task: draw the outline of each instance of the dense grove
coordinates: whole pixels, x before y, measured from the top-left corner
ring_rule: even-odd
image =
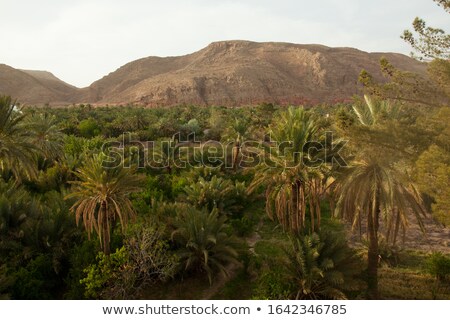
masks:
[[[415,298],[401,293],[413,283],[422,298],[449,298],[448,286],[450,258],[444,253],[402,250],[402,230],[428,216],[442,226],[449,224],[449,108],[411,105],[367,96],[347,105],[321,105],[308,108],[275,106],[270,104],[237,108],[182,106],[167,108],[144,108],[136,106],[102,106],[79,105],[57,108],[22,107],[7,96],[0,99],[0,296],[14,299],[153,298],[255,298],[259,299],[376,298]],[[401,279],[396,288],[389,287],[390,278]],[[357,241],[349,239],[352,233],[361,234]]]

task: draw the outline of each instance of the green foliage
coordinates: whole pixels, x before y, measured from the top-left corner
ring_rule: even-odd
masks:
[[[64,136],[64,153],[72,157],[77,158],[86,153],[92,153],[98,151],[100,151],[103,145],[106,141],[100,137],[96,137],[89,139],[72,135]]]
[[[85,287],[84,283],[80,283],[80,279],[84,279],[86,276],[85,270],[96,263],[96,258],[100,249],[98,242],[93,240],[89,241],[87,239],[80,243],[76,243],[73,248],[71,248],[69,256],[69,262],[70,268],[68,272],[66,280],[67,284],[67,290],[64,296],[65,299],[82,299],[86,298]]]
[[[83,120],[79,123],[78,128],[80,135],[86,138],[92,138],[100,134],[100,128],[97,123],[94,119],[86,119],[84,120]]]
[[[344,130],[352,126],[355,122],[355,120],[353,114],[341,107],[337,112],[335,118],[336,116],[336,124],[339,128]]]
[[[265,146],[265,161],[255,168],[255,177],[249,187],[249,192],[253,192],[262,186],[266,187],[265,197],[266,201],[266,212],[271,219],[276,219],[285,230],[295,233],[302,231],[307,227],[306,220],[307,207],[309,212],[309,228],[313,231],[320,226],[320,198],[324,192],[324,188],[328,178],[328,167],[324,165],[327,159],[323,156],[324,152],[324,146],[311,148],[311,145],[319,144],[321,137],[319,127],[312,114],[301,108],[290,107],[287,111],[282,113],[280,118],[270,129],[270,138],[277,143],[275,147],[270,144]]]
[[[14,284],[15,280],[12,275],[8,272],[8,268],[6,264],[0,264],[0,300],[4,300],[12,298],[11,297],[11,288]]]
[[[235,238],[226,233],[225,216],[219,216],[217,209],[214,209],[210,212],[203,210],[201,211],[190,207],[187,211],[179,213],[175,222],[176,229],[172,234],[172,238],[178,245],[180,249],[179,254],[181,265],[185,271],[192,271],[206,274],[211,284],[217,271],[228,277],[227,265],[232,264],[238,264],[238,244]]]
[[[63,156],[63,135],[57,123],[56,117],[46,113],[41,114],[34,114],[26,119],[26,127],[30,130],[31,138],[30,142],[41,152],[44,158],[54,160],[61,159]]]
[[[36,157],[41,151],[34,146],[31,140],[32,136],[24,122],[25,116],[22,112],[15,107],[16,101],[13,101],[10,96],[6,96],[0,95],[0,177],[10,170],[17,180],[21,180],[22,177],[31,178],[35,177],[36,173],[35,161]]]
[[[210,211],[217,207],[221,214],[237,214],[246,205],[247,197],[245,183],[236,182],[216,176],[213,176],[209,181],[200,177],[197,182],[183,188],[186,195],[186,201],[200,209],[205,208]]]
[[[440,252],[436,252],[431,254],[427,259],[426,264],[426,270],[433,276],[438,280],[442,282],[450,281],[450,257]]]
[[[233,270],[236,277],[227,284],[225,297],[250,297],[265,299],[294,298],[298,295],[322,297],[361,297],[361,293],[348,291],[353,284],[344,273],[338,249],[332,246],[343,241],[325,240],[323,234],[294,237],[287,255],[283,250],[288,239],[279,226],[263,214],[263,201],[252,202],[248,190],[258,200],[266,198],[276,220],[293,218],[289,211],[299,202],[298,212],[308,231],[315,220],[315,229],[324,228],[343,235],[342,226],[330,217],[336,203],[330,202],[330,211],[326,206],[326,197],[345,195],[349,219],[357,223],[367,213],[377,185],[382,186],[380,216],[390,229],[389,242],[378,241],[377,262],[380,255],[383,267],[380,272],[387,297],[430,297],[435,285],[431,276],[421,270],[405,271],[404,253],[391,247],[399,215],[401,228],[405,222],[396,208],[407,211],[416,206],[405,200],[419,199],[419,193],[410,182],[410,173],[430,200],[434,216],[444,223],[448,213],[448,151],[450,137],[445,94],[449,90],[448,61],[438,60],[429,63],[429,80],[401,73],[383,58],[381,68],[391,82],[377,92],[378,97],[388,92],[393,97],[404,97],[403,104],[368,98],[361,105],[318,106],[307,111],[300,108],[281,109],[269,104],[256,107],[237,108],[181,106],[170,108],[140,108],[135,106],[94,108],[87,106],[13,109],[11,99],[0,100],[4,116],[0,116],[0,158],[2,169],[0,183],[0,298],[142,298],[151,290],[173,292],[180,290],[179,276],[167,283],[161,283],[182,269],[186,287],[205,275],[195,293],[185,290],[183,298],[202,297],[202,291],[217,273]],[[266,159],[275,167],[248,169],[205,166],[185,169],[177,167],[179,143],[170,137],[180,130],[184,135],[194,130],[204,142],[211,138],[230,142],[227,156],[235,161],[249,151],[263,154],[263,150],[250,149],[242,143],[250,134],[268,148],[275,146],[274,140],[291,142],[281,146]],[[105,142],[120,140],[124,132],[129,132],[133,140],[163,140],[170,147],[157,152],[167,164],[159,168],[144,167],[138,170],[106,169],[93,159]],[[323,142],[326,130],[336,131],[351,140],[343,152],[359,161],[352,162],[350,170],[370,162],[363,155],[380,156],[382,169],[371,175],[362,175],[345,188],[340,184],[350,172],[338,170],[327,163],[313,170],[304,164],[322,154],[303,147],[312,141]],[[107,197],[107,209],[119,208],[123,217],[108,211],[112,248],[119,250],[111,255],[98,254],[100,244],[97,237],[90,242],[69,213],[70,206],[86,199],[79,216],[97,234],[99,213]],[[136,216],[139,223],[124,228],[122,234],[114,226]],[[415,99],[443,107],[439,109],[417,108]],[[233,234],[247,240],[251,248],[238,256],[244,246]],[[344,267],[351,273],[359,273],[362,262]],[[146,182],[135,184],[141,174],[146,174]],[[63,199],[67,193],[78,193],[74,198]],[[445,269],[445,263],[435,262],[439,270]],[[239,260],[243,262],[244,268],[235,270]],[[128,145],[123,151],[133,159]],[[184,145],[190,148],[198,145],[192,141]],[[312,207],[314,216],[304,214]],[[432,297],[447,297],[439,292]],[[287,167],[286,161],[298,166]],[[268,127],[272,134],[269,142]],[[173,242],[166,240],[171,234]]]
[[[60,284],[55,277],[50,257],[43,255],[38,255],[37,257],[31,260],[25,266],[20,268],[15,272],[14,276],[16,280],[11,290],[13,299],[52,299],[56,298],[56,292],[55,292]]]
[[[186,137],[190,134],[194,134],[197,136],[200,134],[201,130],[199,123],[197,119],[190,119],[186,124],[181,127],[182,132],[186,135]]]
[[[287,276],[292,285],[292,289],[290,297],[296,299],[346,299],[345,291],[359,289],[355,279],[361,270],[358,268],[359,262],[354,253],[349,248],[344,238],[340,237],[328,232],[321,232],[320,234],[316,234],[294,237],[291,241],[291,248],[286,251],[288,261],[287,266]]]
[[[254,223],[253,221],[246,216],[244,216],[240,218],[231,219],[230,222],[231,225],[236,232],[238,236],[246,236],[250,234],[253,229]]]
[[[276,266],[269,269],[264,269],[259,276],[257,282],[253,295],[252,299],[259,300],[285,300],[290,298],[292,289],[291,284],[287,281],[284,268],[281,268]]]
[[[431,145],[419,158],[416,163],[416,179],[421,190],[431,196],[434,200],[432,207],[433,214],[437,220],[447,226],[450,226],[450,213],[448,209],[450,206],[450,153],[444,149],[436,145]]]
[[[167,242],[163,238],[163,232],[150,225],[140,226],[136,225],[131,227],[122,247],[112,254],[108,256],[101,252],[97,255],[97,263],[91,265],[85,269],[86,277],[79,282],[85,285],[85,294],[87,298],[123,299],[136,298],[140,293],[142,289],[149,285],[166,280],[174,275],[176,264],[176,259],[168,250],[169,248]]]
[[[141,191],[141,187],[142,177],[136,174],[135,168],[126,169],[123,163],[112,168],[105,167],[105,162],[108,158],[104,153],[100,153],[87,158],[82,166],[75,174],[79,180],[71,182],[74,186],[70,194],[65,198],[74,198],[76,201],[70,210],[75,213],[75,218],[78,224],[81,219],[89,237],[94,231],[98,236],[99,240],[104,251],[108,256],[110,247],[110,236],[117,220],[119,220],[123,231],[130,219],[134,218],[135,212],[129,197],[130,193]]]
[[[127,253],[125,248],[121,247],[120,249],[117,249],[115,253],[106,256],[103,252],[99,252],[97,259],[97,263],[85,269],[86,277],[80,280],[80,283],[86,286],[85,293],[87,298],[99,298],[102,291],[103,291],[110,280],[119,277],[120,268],[127,262]]]
[[[402,248],[396,245],[390,244],[384,236],[379,236],[378,241],[378,260],[380,266],[385,266],[394,267],[398,265],[401,258]],[[369,243],[367,240],[363,239],[361,246],[357,248],[357,253],[363,260],[367,260],[368,258]]]

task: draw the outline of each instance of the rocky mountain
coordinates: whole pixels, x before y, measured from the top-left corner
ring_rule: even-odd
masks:
[[[320,45],[305,45],[286,43],[261,43],[246,41],[223,41],[213,43],[201,50],[188,55],[176,57],[148,57],[128,63],[86,88],[76,90],[47,73],[24,71],[10,72],[10,85],[5,81],[0,67],[0,93],[9,93],[26,102],[41,103],[55,103],[63,101],[67,103],[122,104],[133,103],[151,106],[160,105],[188,104],[205,105],[224,105],[231,106],[263,102],[286,103],[308,103],[329,102],[347,100],[360,89],[357,80],[361,69],[367,69],[377,80],[383,80],[379,67],[379,60],[383,55],[395,66],[403,70],[421,73],[425,73],[427,65],[404,55],[392,53],[369,53],[351,48],[332,48]]]
[[[22,103],[29,104],[66,104],[75,99],[79,90],[75,87],[68,84],[62,81],[49,72],[43,71],[21,70],[13,68],[4,64],[0,64],[0,94],[6,94],[11,96],[15,99]]]

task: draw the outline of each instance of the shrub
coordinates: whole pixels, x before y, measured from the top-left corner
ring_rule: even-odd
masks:
[[[436,252],[431,254],[430,254],[426,261],[426,270],[439,281],[446,281],[450,280],[450,257],[440,252]]]
[[[130,230],[125,240],[124,245],[114,253],[108,256],[101,252],[97,255],[97,263],[92,265],[85,269],[86,277],[80,281],[85,287],[85,293],[88,298],[124,299],[137,297],[141,290],[150,284],[165,280],[174,275],[176,264],[176,259],[168,250],[168,246],[167,242],[163,240],[163,231],[157,229],[152,226],[133,226]]]
[[[264,270],[258,278],[256,286],[254,290],[254,294],[252,298],[258,300],[282,300],[289,299],[291,290],[290,285],[285,278],[284,268],[279,268],[273,267],[273,268]]]
[[[96,121],[92,119],[85,119],[80,122],[78,126],[78,129],[80,133],[80,135],[86,138],[91,138],[100,134],[100,129]]]
[[[401,248],[395,245],[388,243],[385,237],[379,235],[378,242],[378,246],[379,264],[382,265],[393,267],[398,265],[400,257],[402,250]],[[367,240],[363,240],[361,245],[358,249],[358,255],[360,255],[363,260],[367,261],[367,259],[369,244]]]

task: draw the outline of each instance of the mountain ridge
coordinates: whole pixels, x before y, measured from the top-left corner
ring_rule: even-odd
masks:
[[[2,65],[0,65],[0,93],[12,95],[26,103],[43,104],[71,103],[114,104],[136,104],[148,106],[168,106],[178,104],[218,105],[234,106],[267,102],[286,104],[331,102],[347,100],[359,92],[358,75],[363,68],[369,71],[376,80],[383,81],[383,77],[379,68],[379,60],[383,55],[395,66],[402,70],[425,74],[427,65],[401,54],[395,53],[369,53],[353,48],[344,47],[336,48],[312,44],[297,44],[281,42],[255,42],[244,40],[215,41],[204,48],[192,53],[180,56],[163,57],[151,56],[132,61],[94,82],[88,87],[79,89],[63,82],[50,73],[46,72],[13,69],[35,78],[36,82],[17,73],[9,80],[12,93],[5,92],[8,82],[2,74]],[[12,81],[18,86],[22,80],[29,89],[27,95],[13,86]]]

